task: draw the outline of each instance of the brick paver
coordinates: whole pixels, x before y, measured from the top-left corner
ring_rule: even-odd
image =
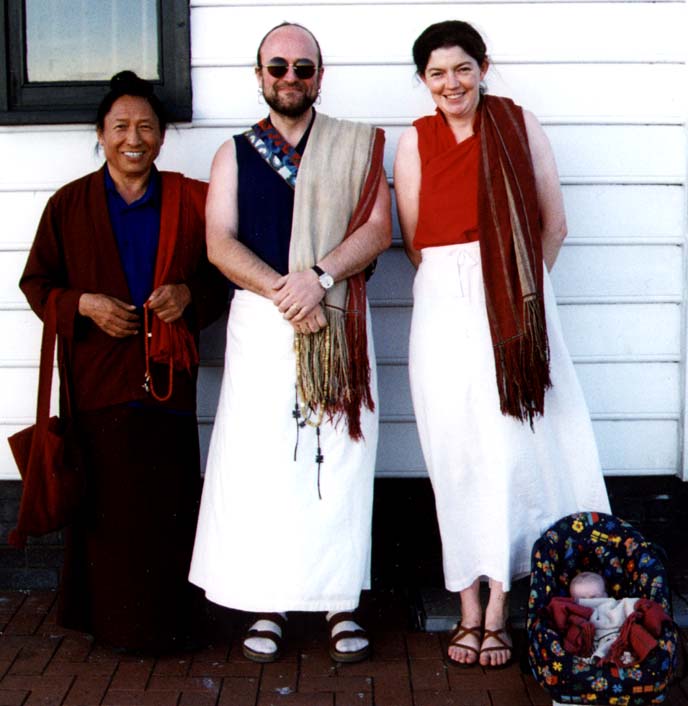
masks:
[[[0,622],[5,628],[0,635],[0,706],[548,706],[551,702],[546,693],[515,664],[503,670],[461,669],[445,663],[446,636],[409,630],[402,617],[379,614],[369,621],[375,648],[373,658],[360,664],[336,665],[329,659],[324,621],[303,614],[290,617],[288,645],[283,659],[276,663],[260,666],[244,659],[236,639],[216,637],[214,645],[198,652],[155,658],[130,655],[95,644],[88,636],[58,628],[54,621],[55,596],[52,592],[19,593],[0,593]],[[669,706],[688,706],[688,677],[673,686],[665,703]],[[238,625],[224,633],[241,635],[240,617],[233,616]]]
[[[64,702],[64,706],[80,706],[83,704],[100,704],[109,688],[110,680],[110,676],[92,675],[80,675],[75,678]]]

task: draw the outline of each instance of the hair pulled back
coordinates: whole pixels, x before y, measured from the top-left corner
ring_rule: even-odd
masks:
[[[150,105],[157,117],[161,133],[164,135],[167,125],[167,117],[166,112],[160,100],[155,94],[151,83],[139,77],[133,71],[125,70],[116,74],[110,79],[109,90],[99,104],[96,119],[96,127],[100,130],[104,130],[104,121],[116,100],[123,96],[134,96],[144,98]]]
[[[413,57],[419,77],[424,74],[432,52],[439,48],[459,47],[476,61],[478,66],[482,67],[487,58],[487,50],[483,39],[479,32],[469,23],[458,20],[451,20],[429,25],[418,37],[413,44]]]

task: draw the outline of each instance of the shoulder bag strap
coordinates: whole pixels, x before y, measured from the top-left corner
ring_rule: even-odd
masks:
[[[32,453],[34,448],[41,448],[47,431],[49,418],[56,338],[56,301],[58,290],[53,289],[49,294],[44,312],[42,342],[40,360],[36,420],[36,428],[33,436]]]

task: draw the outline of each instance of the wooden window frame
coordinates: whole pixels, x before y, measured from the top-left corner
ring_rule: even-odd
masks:
[[[0,73],[0,125],[91,123],[95,121],[97,107],[108,88],[108,81],[78,81],[27,83],[26,76],[25,27],[24,0],[0,0],[0,59],[4,64]],[[156,93],[168,112],[170,122],[190,122],[192,115],[190,57],[189,0],[158,0],[161,34],[159,42],[160,54],[160,79],[152,82]]]

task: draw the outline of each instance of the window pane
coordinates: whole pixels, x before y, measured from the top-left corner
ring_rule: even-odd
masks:
[[[25,0],[26,14],[26,43],[28,82],[105,81],[120,70],[131,69],[144,78],[151,80],[159,79],[157,0],[112,0],[105,2],[90,0]]]

